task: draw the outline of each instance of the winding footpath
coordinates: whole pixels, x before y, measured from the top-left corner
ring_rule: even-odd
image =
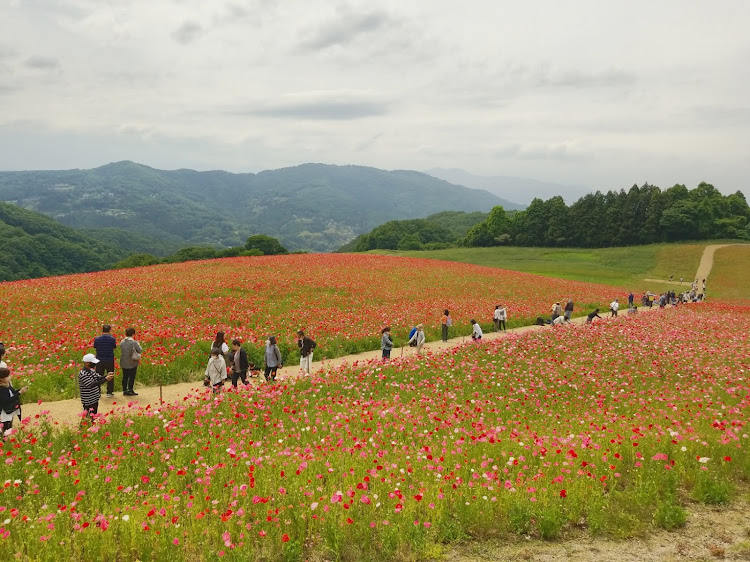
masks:
[[[159,406],[161,402],[168,403],[186,400],[188,396],[207,392],[200,382],[189,382],[164,386],[161,390],[161,401],[159,387],[137,387],[139,397],[123,397],[119,391],[114,398],[101,398],[99,412],[103,414],[134,412],[150,406],[154,408]],[[33,403],[23,405],[23,417],[33,419],[45,412],[54,424],[70,424],[79,423],[81,416],[81,404],[78,398],[51,402]],[[320,361],[313,362],[312,369],[313,373],[324,372],[344,365],[355,366],[379,360],[381,356],[380,349],[367,352]],[[446,342],[436,341],[426,343],[423,348],[423,355],[441,353],[472,341],[468,335],[450,339]],[[706,246],[695,277],[700,280],[708,278],[711,270],[715,251],[731,244]],[[509,335],[552,328],[533,325],[510,329],[505,332],[491,332],[484,334],[483,342]],[[302,376],[297,365],[283,367],[278,372],[277,383]],[[407,361],[418,357],[410,347],[396,348],[392,352],[393,361],[404,357]],[[585,317],[573,318],[573,324],[581,324],[585,322]],[[253,385],[265,384],[261,379],[251,378]],[[640,309],[646,311],[650,309]]]

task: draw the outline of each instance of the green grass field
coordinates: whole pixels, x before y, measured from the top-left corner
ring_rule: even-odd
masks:
[[[715,252],[713,268],[709,279],[708,292],[709,296],[729,300],[750,300],[750,245],[721,248]]]
[[[659,279],[668,280],[671,274],[677,281],[681,276],[688,282],[696,271],[707,242],[689,244],[658,244],[642,246],[596,249],[502,247],[488,248],[456,248],[432,251],[373,251],[377,253],[463,262],[573,280],[599,283],[622,287],[641,286],[644,279]]]

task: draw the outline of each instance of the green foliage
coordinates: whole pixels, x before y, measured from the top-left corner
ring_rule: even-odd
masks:
[[[495,207],[487,219],[471,228],[462,241],[463,245],[477,247],[505,245],[548,247],[603,247],[722,238],[737,239],[750,239],[750,209],[741,191],[725,197],[710,184],[703,182],[691,191],[683,185],[676,185],[663,192],[657,187],[646,184],[640,188],[636,185],[627,191],[588,194],[568,208],[560,196],[544,201],[535,198],[525,211],[518,211],[511,217],[499,206]]]
[[[362,252],[377,249],[406,250],[436,249],[450,247],[466,234],[474,225],[488,217],[484,212],[467,213],[459,211],[447,211],[431,215],[424,219],[416,219],[387,222],[377,227],[370,232],[359,236],[351,242],[341,247],[339,251],[346,252]]]
[[[657,504],[654,514],[654,523],[659,527],[669,531],[685,526],[687,519],[687,511],[676,503],[673,498],[670,498]]]
[[[288,250],[275,238],[265,235],[253,235],[248,238],[244,247],[248,250],[257,250],[261,252],[265,255],[272,255],[289,254]]]
[[[84,234],[67,227],[44,215],[9,204],[0,202],[0,238],[3,242],[3,253],[0,262],[0,281],[5,281],[99,270],[124,257],[127,253],[107,243],[91,239]]]

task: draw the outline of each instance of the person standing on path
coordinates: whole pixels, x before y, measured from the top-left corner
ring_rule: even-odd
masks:
[[[11,371],[6,367],[0,367],[0,422],[2,422],[2,433],[0,433],[0,442],[6,432],[12,429],[13,420],[16,415],[20,420],[22,416],[21,412],[20,395],[25,393],[29,387],[23,387],[19,389],[14,388],[11,381]]]
[[[134,384],[137,370],[143,351],[138,341],[133,338],[136,332],[135,328],[130,327],[125,330],[126,337],[120,343],[120,364],[122,371],[122,384],[124,396],[135,396],[139,395],[134,391]]]
[[[382,329],[381,334],[381,341],[382,359],[386,361],[390,360],[390,355],[393,348],[393,341],[390,334],[390,327],[387,326]]]
[[[109,398],[114,397],[114,362],[115,360],[114,351],[117,346],[116,340],[111,334],[111,326],[105,323],[102,327],[102,334],[94,339],[93,347],[96,351],[96,357],[98,361],[96,364],[96,370],[99,375],[103,376],[107,373],[113,374],[112,378],[107,378],[107,383],[106,396]]]
[[[283,367],[283,364],[280,349],[278,348],[275,336],[269,336],[269,337],[266,343],[265,352],[265,368],[264,375],[267,382],[271,382],[275,381],[278,368]]]
[[[237,383],[238,379],[242,380],[243,384],[248,385],[247,375],[247,371],[249,367],[249,363],[247,353],[244,348],[241,347],[241,341],[235,338],[232,342],[233,357],[232,355],[232,376],[231,381],[233,387],[237,388],[238,384]]]
[[[501,304],[496,310],[496,314],[498,318],[498,332],[502,327],[502,331],[506,331],[507,309]]]
[[[93,416],[98,414],[99,399],[101,398],[101,384],[113,382],[114,376],[114,372],[109,372],[105,375],[96,371],[95,366],[100,362],[95,355],[90,353],[83,356],[83,368],[79,373],[78,380],[81,400],[84,412],[93,420]]]
[[[471,337],[475,341],[482,340],[483,332],[480,325],[474,320],[476,319],[471,319],[472,333]]]
[[[501,308],[500,304],[497,304],[493,313],[493,317],[494,329],[497,332],[501,331],[500,330],[500,324]]]
[[[3,361],[3,358],[6,352],[5,346],[1,341],[0,344],[0,368],[7,368],[7,364]]]
[[[619,300],[617,297],[610,305],[611,317],[617,317],[618,315],[619,304]]]
[[[297,333],[298,339],[297,343],[300,350],[300,367],[305,373],[310,374],[313,357],[313,351],[317,346],[315,341],[305,335],[304,331],[300,330]]]
[[[416,351],[417,355],[421,355],[421,350],[426,340],[422,324],[421,323],[416,326],[416,330],[412,336],[409,341],[410,345],[413,341],[416,347]]]
[[[560,304],[560,302],[556,302],[552,307],[551,312],[551,321],[554,322],[554,320],[558,317],[562,315],[562,308]]]
[[[445,309],[443,315],[441,319],[441,333],[443,342],[448,342],[448,336],[449,328],[452,324],[452,320],[450,317],[449,309]]]
[[[569,298],[564,308],[564,318],[566,321],[570,321],[572,316],[572,313],[574,309],[574,305],[573,300]]]
[[[214,394],[220,393],[227,377],[227,371],[226,362],[220,347],[212,347],[211,354],[204,375],[204,379],[207,379],[212,388]]]
[[[225,339],[225,332],[220,331],[216,333],[216,337],[211,346],[212,348],[216,348],[220,349],[226,363],[228,359],[229,347]]]
[[[631,308],[632,308],[634,300],[634,295],[631,290],[628,296],[628,307]]]

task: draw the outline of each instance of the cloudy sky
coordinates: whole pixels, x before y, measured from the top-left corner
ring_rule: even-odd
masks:
[[[374,0],[367,1],[275,0],[0,0],[0,170],[86,168],[126,159],[161,168],[221,169],[252,172],[310,162],[368,165],[386,169],[460,168],[478,175],[511,175],[607,189],[649,182],[664,187],[709,181],[722,191],[748,190],[750,131],[750,0],[660,0],[613,2],[598,0]]]

